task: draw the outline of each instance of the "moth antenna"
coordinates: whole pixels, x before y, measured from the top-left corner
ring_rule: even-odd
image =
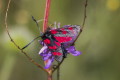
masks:
[[[38,22],[32,15],[32,19],[36,24],[39,30],[40,33],[41,31],[40,32],[40,27],[38,23],[39,22],[44,20],[42,19],[43,20],[38,20]]]
[[[88,0],[85,1],[85,7],[84,5],[85,10],[84,8],[84,14],[83,23],[81,29],[83,29],[86,21],[87,16],[86,15],[86,11]]]
[[[60,21],[58,24],[58,28],[60,28]]]
[[[22,50],[26,48],[27,47],[37,39],[42,36],[39,36],[35,38],[22,48]]]

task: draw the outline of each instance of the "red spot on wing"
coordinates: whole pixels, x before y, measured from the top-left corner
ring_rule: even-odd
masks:
[[[57,46],[61,46],[61,44],[60,43],[55,41],[55,43]]]
[[[64,29],[65,28],[61,28],[62,32]]]
[[[48,39],[46,39],[42,41],[45,42],[43,43],[50,44],[50,40]]]
[[[73,28],[72,27],[68,27],[69,30],[73,30]]]
[[[51,30],[52,35],[53,34],[56,34],[58,32],[55,30]]]
[[[52,52],[53,55],[57,55],[58,56],[62,55],[62,53],[58,52]]]
[[[62,43],[63,42],[67,42],[72,40],[72,37],[55,37],[58,42]]]
[[[49,46],[49,49],[57,49],[57,47],[55,46]]]
[[[63,31],[62,34],[66,34],[67,32],[68,31]]]

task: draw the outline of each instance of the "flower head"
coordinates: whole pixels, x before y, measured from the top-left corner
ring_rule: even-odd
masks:
[[[60,56],[56,55],[58,56],[55,56],[54,52],[51,51],[46,44],[42,41],[40,42],[42,46],[43,46],[39,52],[39,55],[43,57],[41,58],[45,61],[46,61],[45,67],[43,68],[47,69],[50,68],[51,65],[56,58]],[[81,54],[81,52],[77,51],[76,50],[74,46],[72,46],[68,47],[64,45],[66,52],[66,54],[70,53],[71,54],[74,56],[77,56]],[[63,58],[63,54],[61,57]]]

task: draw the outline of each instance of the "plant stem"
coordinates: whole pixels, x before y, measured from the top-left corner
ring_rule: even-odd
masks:
[[[63,62],[64,61],[64,57],[61,62],[56,66],[57,67],[53,69],[52,72],[53,74],[55,70],[56,71],[60,66]]]
[[[49,15],[50,7],[51,0],[46,0],[46,4],[44,17],[43,28],[43,32],[45,32],[48,26],[47,23],[48,25],[48,19]]]
[[[84,15],[83,22],[81,29],[81,31],[84,27],[87,15],[86,17],[86,11],[88,0],[86,0],[85,3]]]
[[[52,70],[50,68],[48,71],[48,80],[52,80]]]
[[[57,70],[57,80],[60,80],[60,65]]]
[[[43,32],[45,32],[48,26],[48,19],[49,15],[50,7],[51,0],[46,0],[46,4],[44,16],[43,27]],[[52,68],[48,68],[50,69],[46,69],[48,76],[48,80],[52,80]],[[44,65],[45,64],[48,62],[44,61]]]

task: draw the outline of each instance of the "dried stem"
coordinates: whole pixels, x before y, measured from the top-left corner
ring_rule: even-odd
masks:
[[[87,18],[86,11],[88,0],[86,0],[85,3],[84,15],[82,27],[81,26],[80,31],[78,35],[79,37],[80,35],[81,34],[85,24],[86,18]],[[78,38],[78,37],[74,40],[73,45],[75,43]]]
[[[58,67],[57,72],[57,80],[60,80],[60,67]]]
[[[81,31],[84,27],[87,16],[86,15],[86,11],[88,0],[86,0],[85,5],[84,14],[83,23],[81,29]]]
[[[11,36],[9,32],[8,27],[7,20],[8,12],[10,5],[11,0],[9,0],[7,8],[5,15],[5,23],[6,31],[12,43],[25,55],[28,59],[28,60],[41,69],[46,72],[47,72],[41,65],[34,61],[31,57],[27,55],[27,53],[20,48],[15,42]]]
[[[63,63],[64,59],[63,57],[63,60],[59,63],[58,63],[57,67],[52,70],[52,73],[59,68],[62,63]]]
[[[52,73],[50,74],[48,74],[48,80],[52,80]]]
[[[83,23],[81,29],[80,33],[81,33],[84,27],[87,16],[86,15],[86,11],[88,0],[86,0],[85,4],[84,15]],[[52,72],[55,72],[53,71],[58,70],[57,73],[57,80],[61,79],[60,78],[60,74],[59,76],[60,72],[59,73],[60,69],[60,66],[64,60],[64,59],[56,66],[58,67],[54,68]]]

